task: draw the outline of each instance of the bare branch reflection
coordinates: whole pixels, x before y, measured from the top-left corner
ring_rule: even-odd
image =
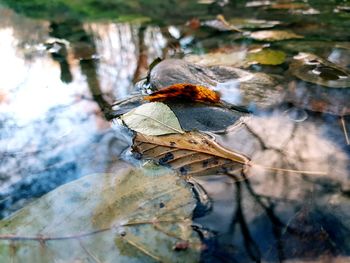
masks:
[[[312,175],[301,172],[272,171],[258,167],[246,170],[246,180],[239,182],[228,182],[226,178],[208,177],[197,179],[213,199],[213,212],[202,218],[196,218],[197,222],[209,227],[217,220],[221,220],[221,229],[217,230],[218,246],[217,253],[227,253],[227,244],[231,244],[234,248],[230,253],[230,257],[233,261],[242,262],[276,262],[283,262],[293,260],[318,259],[322,262],[327,262],[327,258],[347,256],[350,250],[350,228],[345,218],[350,218],[349,199],[342,189],[347,187],[349,178],[349,153],[344,147],[344,139],[341,128],[338,124],[338,118],[330,115],[324,115],[322,119],[318,114],[309,113],[308,119],[302,123],[291,120],[283,111],[278,110],[259,116],[253,116],[243,125],[234,129],[227,135],[221,135],[216,138],[225,146],[235,150],[252,156],[252,161],[270,167],[290,168],[294,170],[325,171],[327,175]],[[221,219],[225,209],[225,214],[231,213],[231,221],[227,222]],[[231,201],[231,206],[220,205]],[[222,185],[231,186],[224,190]],[[214,257],[220,258],[220,254]]]

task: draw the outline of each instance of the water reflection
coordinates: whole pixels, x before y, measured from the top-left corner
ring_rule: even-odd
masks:
[[[132,89],[132,80],[137,70],[138,52],[143,52],[147,58],[142,68],[160,54],[165,41],[162,37],[158,28],[146,27],[142,42],[138,33],[140,26],[127,24],[103,23],[85,23],[70,18],[60,22],[43,22],[21,17],[6,9],[1,8],[0,43],[0,70],[2,74],[0,90],[0,110],[1,114],[0,137],[0,172],[1,176],[0,197],[1,216],[4,216],[22,206],[33,198],[40,196],[61,184],[87,174],[109,171],[122,152],[130,143],[125,132],[111,129],[109,110],[112,102],[129,94]]]
[[[271,46],[286,52],[290,58],[302,51],[315,53],[345,68],[349,67],[349,49],[346,40],[346,24],[332,19],[328,25],[321,24],[315,10],[325,11],[311,0],[308,18],[281,9],[271,10],[272,1],[229,2],[225,1],[195,1],[206,3],[206,8],[185,15],[192,19],[187,27],[179,9],[163,13],[164,17],[171,13],[166,21],[157,20],[161,26],[137,23],[87,22],[72,16],[34,20],[17,15],[8,9],[0,8],[0,68],[1,76],[0,97],[0,213],[3,217],[63,183],[91,173],[115,171],[115,162],[130,145],[130,135],[119,126],[111,128],[111,103],[124,98],[134,91],[133,84],[146,75],[149,64],[157,57],[178,57],[186,53],[202,53],[219,48],[247,48],[252,40],[244,42],[237,33],[232,35],[201,27],[201,22],[206,21],[208,14],[228,13],[224,17],[231,18],[243,12],[238,7],[246,5],[245,15],[254,17],[289,22],[278,26],[286,26],[305,36],[305,41],[282,41]],[[217,138],[222,145],[250,156],[254,162],[263,166],[252,167],[246,172],[247,180],[243,182],[234,182],[225,177],[205,177],[198,179],[213,200],[213,210],[207,216],[195,220],[217,234],[208,247],[211,253],[207,260],[242,262],[257,261],[295,261],[316,260],[326,262],[338,257],[342,259],[350,255],[349,224],[349,149],[346,134],[350,130],[349,107],[350,89],[329,89],[298,80],[286,72],[287,63],[278,67],[256,66],[246,69],[261,78],[250,78],[239,84],[234,79],[241,70],[218,67],[210,70],[195,66],[183,66],[185,60],[177,60],[175,64],[170,62],[158,75],[158,86],[167,86],[169,80],[213,85],[213,73],[221,77],[217,81],[225,99],[251,107],[257,115]],[[265,167],[285,168],[295,170],[319,171],[325,174],[310,174],[269,169]],[[147,8],[147,13],[159,19],[156,11]],[[273,74],[277,83],[265,75],[257,71]],[[198,17],[204,9],[205,17]],[[186,4],[180,6],[188,11]]]
[[[349,206],[347,190],[349,186],[349,153],[345,147],[341,129],[336,118],[330,117],[320,120],[317,115],[310,113],[310,117],[302,122],[293,121],[281,111],[275,110],[274,112],[246,120],[244,125],[237,127],[228,134],[218,136],[218,140],[227,147],[252,156],[252,163],[263,164],[264,168],[255,165],[246,172],[247,180],[242,182],[234,182],[226,177],[205,177],[199,180],[214,201],[212,214],[195,220],[218,232],[218,248],[214,257],[221,260],[229,258],[234,262],[263,261],[274,261],[315,259],[321,262],[327,262],[335,257],[349,255],[350,251],[348,217]],[[266,167],[284,168],[302,171],[318,171],[325,173],[322,175],[281,171],[272,171]],[[218,217],[221,223],[217,224]]]

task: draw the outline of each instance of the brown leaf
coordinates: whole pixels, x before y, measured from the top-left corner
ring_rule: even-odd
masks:
[[[191,176],[219,174],[239,175],[244,165],[250,162],[249,158],[241,154],[233,152],[217,144],[210,136],[196,132],[188,132],[184,134],[175,134],[160,136],[148,136],[137,133],[134,139],[133,152],[140,155],[141,158],[154,160],[160,164],[169,166],[173,169],[179,171],[182,175]]]
[[[268,8],[273,9],[308,9],[309,7],[310,6],[304,3],[275,3]]]
[[[184,101],[192,101],[201,102],[218,103],[220,100],[220,94],[208,88],[203,86],[183,83],[178,83],[180,84],[175,84],[164,88],[151,94],[151,95],[144,97],[144,99],[152,102],[159,101],[177,100]]]

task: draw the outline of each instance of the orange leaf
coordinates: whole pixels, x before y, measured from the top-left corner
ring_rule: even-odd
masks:
[[[152,102],[157,101],[175,100],[188,101],[205,102],[214,103],[218,103],[220,100],[220,94],[203,86],[183,83],[179,84],[175,84],[167,87],[155,92],[148,96],[144,97],[144,99]]]

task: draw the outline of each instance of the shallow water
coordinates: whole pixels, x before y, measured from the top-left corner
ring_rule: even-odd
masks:
[[[231,63],[249,49],[268,45],[273,49],[285,52],[287,61],[277,66],[254,64],[243,68],[251,73],[264,72],[273,76],[278,83],[275,88],[264,86],[259,78],[260,86],[247,84],[245,89],[240,88],[220,70],[212,71],[221,74],[219,78],[198,77],[204,71],[190,71],[185,66],[173,72],[179,80],[215,86],[227,102],[246,107],[254,113],[244,124],[215,135],[219,143],[228,148],[248,155],[257,166],[247,170],[248,179],[237,183],[224,176],[208,176],[195,179],[205,188],[213,203],[211,212],[194,220],[217,235],[208,242],[208,249],[202,257],[203,261],[236,262],[297,262],[311,260],[318,262],[347,262],[350,252],[349,182],[350,170],[350,151],[348,139],[350,135],[350,88],[334,88],[310,83],[294,76],[288,69],[293,57],[300,52],[313,53],[345,69],[350,70],[349,30],[350,26],[349,3],[345,1],[305,1],[298,5],[280,6],[269,1],[178,1],[171,3],[159,1],[146,1],[136,4],[116,4],[111,0],[99,4],[95,1],[88,1],[82,8],[62,0],[59,5],[45,5],[45,1],[27,1],[27,6],[20,1],[2,1],[0,5],[0,215],[4,217],[60,185],[85,175],[100,172],[113,172],[113,166],[119,158],[131,159],[128,150],[131,143],[131,133],[113,122],[112,103],[139,92],[134,84],[147,75],[148,65],[157,57],[189,59],[188,55],[203,55],[219,49],[231,54]],[[277,29],[290,30],[297,34],[304,35],[304,39],[259,42],[236,32],[223,32],[207,25],[221,13],[228,21],[232,18],[254,18],[278,21]],[[310,65],[298,65],[298,70],[336,81],[341,72],[320,67],[309,70]],[[260,166],[307,171],[321,171],[317,175],[264,169]],[[159,83],[168,83],[165,74],[159,73]]]

